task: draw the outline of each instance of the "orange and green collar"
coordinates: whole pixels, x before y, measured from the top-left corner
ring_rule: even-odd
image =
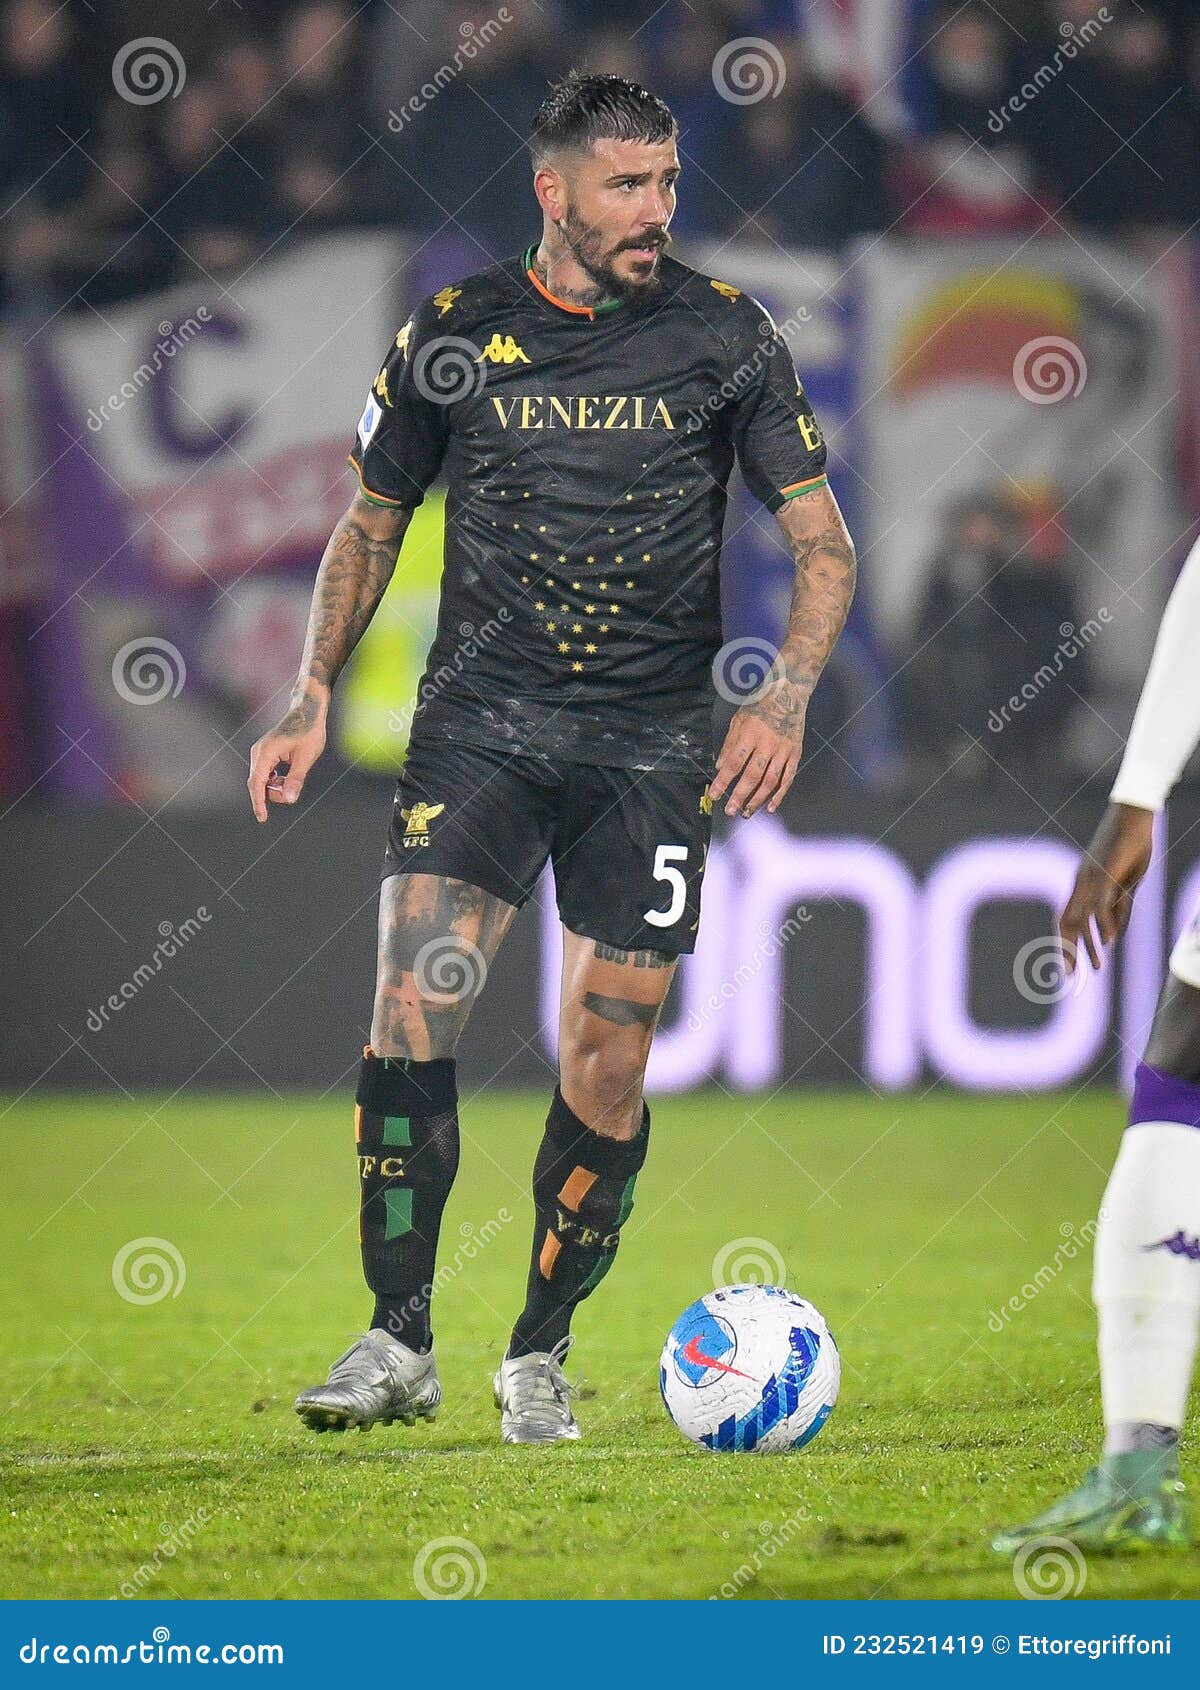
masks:
[[[594,308],[580,305],[561,299],[549,290],[537,275],[532,263],[537,245],[530,245],[524,254],[523,263],[528,278],[539,293],[551,304],[567,313],[592,319],[596,316],[619,308],[623,302],[618,299],[609,300]]]

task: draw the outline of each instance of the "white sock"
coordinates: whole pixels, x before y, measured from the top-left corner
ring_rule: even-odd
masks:
[[[1095,1246],[1093,1296],[1099,1315],[1099,1349],[1107,1454],[1121,1450],[1131,1424],[1179,1429],[1183,1425],[1200,1323],[1200,1129],[1171,1122],[1142,1122],[1127,1129],[1103,1199]]]

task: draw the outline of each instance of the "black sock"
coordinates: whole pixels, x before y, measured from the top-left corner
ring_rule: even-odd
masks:
[[[509,1357],[550,1350],[567,1335],[575,1306],[590,1294],[611,1265],[617,1249],[620,1229],[632,1208],[634,1186],[648,1150],[649,1110],[643,1105],[643,1125],[634,1139],[624,1142],[594,1132],[571,1111],[556,1088],[534,1169],[535,1226],[525,1308],[516,1323],[508,1351]]]
[[[431,1342],[429,1309],[441,1217],[457,1171],[459,1151],[455,1062],[452,1058],[425,1062],[377,1056],[365,1051],[356,1094],[355,1126],[361,1187],[360,1234],[365,1279],[376,1298],[372,1327],[381,1327],[414,1350],[426,1350]]]

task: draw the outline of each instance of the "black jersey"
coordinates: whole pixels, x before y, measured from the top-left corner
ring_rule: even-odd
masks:
[[[649,300],[584,308],[553,298],[532,270],[533,248],[433,294],[401,330],[371,390],[351,456],[368,500],[415,507],[439,473],[447,483],[445,558],[437,632],[420,690],[414,731],[548,757],[627,767],[692,767],[712,761],[712,661],[722,642],[718,570],[729,475],[736,457],[751,490],[770,511],[825,482],[826,446],[785,344],[765,308],[737,289],[662,256],[660,288]]]

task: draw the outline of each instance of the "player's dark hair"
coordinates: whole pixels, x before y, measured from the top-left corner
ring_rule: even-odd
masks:
[[[595,140],[605,139],[661,142],[674,139],[679,129],[672,112],[661,98],[628,79],[614,74],[594,74],[573,70],[551,88],[532,122],[530,145],[535,164],[539,164],[553,150],[586,150]]]

